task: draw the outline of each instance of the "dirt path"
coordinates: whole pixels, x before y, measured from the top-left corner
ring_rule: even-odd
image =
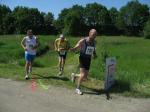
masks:
[[[150,112],[150,99],[146,99],[138,98],[139,99],[133,98],[128,98],[115,95],[112,95],[112,99],[107,101],[105,95],[93,95],[85,94],[81,96],[76,94],[75,94],[73,90],[69,90],[65,88],[63,88],[51,86],[46,90],[38,87],[38,88],[31,84],[31,82],[23,82],[13,81],[9,79],[0,79],[0,112]]]

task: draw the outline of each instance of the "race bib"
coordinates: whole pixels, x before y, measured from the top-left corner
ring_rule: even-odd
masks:
[[[33,49],[33,45],[31,44],[29,44],[30,49]]]
[[[88,46],[87,46],[85,54],[90,55],[92,55],[94,51],[94,47]]]
[[[66,52],[64,51],[60,51],[60,55],[65,55]]]

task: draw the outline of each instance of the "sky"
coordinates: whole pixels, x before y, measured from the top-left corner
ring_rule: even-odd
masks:
[[[16,6],[26,6],[30,8],[38,8],[39,11],[44,12],[52,12],[55,18],[57,18],[59,13],[60,13],[62,9],[67,8],[69,8],[76,4],[84,6],[86,6],[86,4],[91,3],[92,3],[96,2],[105,6],[109,9],[112,7],[114,7],[118,9],[119,10],[122,6],[126,5],[128,1],[132,1],[130,0],[0,0],[0,4],[3,4],[9,6],[9,7],[12,11]],[[139,0],[140,3],[145,4],[147,4],[150,8],[150,0]]]

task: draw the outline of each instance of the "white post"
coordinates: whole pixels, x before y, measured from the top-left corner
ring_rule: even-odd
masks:
[[[106,72],[105,77],[105,86],[104,84],[105,88],[104,86],[105,90],[106,90],[110,89],[114,83],[115,79],[114,81],[115,74],[116,62],[116,58],[114,57],[109,57],[111,58],[106,58],[106,65],[105,74]]]

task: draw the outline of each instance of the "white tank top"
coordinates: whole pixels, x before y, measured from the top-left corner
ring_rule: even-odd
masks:
[[[27,53],[31,55],[36,55],[36,49],[33,49],[33,47],[37,44],[36,41],[36,37],[34,36],[31,38],[30,38],[28,36],[24,37],[25,39],[25,44],[27,49],[28,50],[24,52]]]

